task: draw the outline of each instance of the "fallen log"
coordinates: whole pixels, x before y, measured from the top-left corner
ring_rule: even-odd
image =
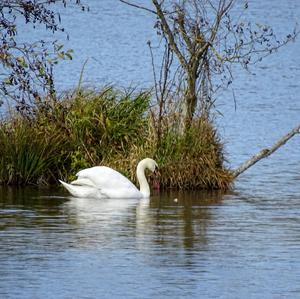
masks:
[[[277,141],[272,147],[268,148],[266,148],[262,150],[243,163],[236,169],[232,173],[234,178],[238,177],[241,174],[260,160],[269,156],[282,146],[295,135],[300,133],[300,125],[299,125],[293,129],[287,134]]]

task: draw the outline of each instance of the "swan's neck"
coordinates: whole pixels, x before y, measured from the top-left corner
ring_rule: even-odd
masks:
[[[146,179],[145,172],[145,168],[144,164],[140,162],[137,167],[137,178],[139,183],[140,189],[140,191],[143,195],[143,197],[149,197],[150,195],[150,190],[149,185]]]

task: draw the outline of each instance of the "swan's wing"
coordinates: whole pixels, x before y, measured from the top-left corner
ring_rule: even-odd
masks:
[[[80,171],[76,174],[78,178],[76,181],[84,180],[84,182],[89,181],[89,185],[91,183],[99,189],[104,190],[113,190],[115,189],[133,191],[139,191],[133,183],[120,173],[108,167],[104,166],[97,166],[91,168],[85,169]]]
[[[97,198],[99,199],[108,198],[107,194],[101,191],[103,190],[96,188],[89,180],[81,179],[83,180],[78,180],[74,181],[70,184],[64,182],[60,180],[59,180],[61,183],[73,196],[83,198]]]
[[[82,179],[78,179],[71,182],[70,184],[78,186],[83,186],[96,187],[94,183],[89,179],[85,178],[80,178]]]
[[[108,196],[104,192],[102,189],[103,188],[99,188],[88,178],[78,178],[78,179],[71,182],[70,185],[74,186],[75,187],[81,187],[90,188],[91,191],[91,188],[97,190],[97,192],[101,198],[107,198]]]

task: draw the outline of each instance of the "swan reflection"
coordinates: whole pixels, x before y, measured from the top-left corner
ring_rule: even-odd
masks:
[[[211,209],[211,205],[218,204],[222,201],[222,194],[215,193],[211,194],[205,193],[198,193],[197,198],[194,193],[189,195],[182,193],[170,193],[155,196],[150,199],[144,199],[140,200],[134,199],[108,199],[104,200],[77,198],[72,198],[63,204],[62,209],[64,214],[68,215],[69,222],[77,232],[74,236],[77,236],[78,240],[74,241],[77,246],[97,246],[105,248],[117,248],[121,246],[125,243],[130,247],[143,251],[148,251],[160,247],[165,250],[180,248],[186,250],[205,250],[208,243],[206,234],[213,217]],[[178,201],[174,202],[175,197]]]

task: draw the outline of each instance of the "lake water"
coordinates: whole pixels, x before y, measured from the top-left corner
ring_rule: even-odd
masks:
[[[108,201],[72,199],[62,189],[0,188],[0,298],[292,298],[300,298],[300,136],[296,136],[274,154],[245,172],[236,182],[234,190],[225,194],[200,192],[192,193],[172,193],[154,194],[150,200]],[[240,70],[235,72],[234,91],[237,103],[236,111],[231,91],[224,92],[219,96],[217,104],[223,115],[217,119],[218,128],[225,145],[229,165],[234,168],[261,149],[270,145],[300,123],[300,38],[252,69],[252,75]],[[155,39],[150,16],[111,0],[90,0],[91,13],[85,13],[73,10],[63,10],[62,18],[71,37],[66,46],[75,49],[74,61],[63,63],[56,73],[60,90],[71,88],[77,83],[84,60],[90,58],[85,70],[85,83],[92,86],[99,86],[111,82],[124,86],[134,85],[149,86],[152,80],[151,64],[146,42]],[[292,0],[251,1],[249,17],[256,22],[266,22],[282,35],[289,32],[300,16],[300,2]]]

